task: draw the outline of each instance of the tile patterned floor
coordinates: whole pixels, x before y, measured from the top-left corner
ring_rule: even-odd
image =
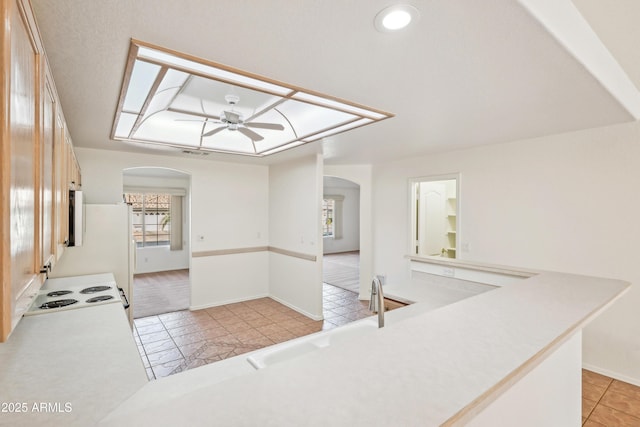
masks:
[[[134,338],[150,379],[167,376],[178,372],[238,355],[264,347],[323,330],[327,330],[374,314],[368,310],[368,301],[360,301],[357,294],[325,283],[323,288],[324,310],[324,321],[315,321],[269,298],[264,298],[194,311],[185,310],[135,319]]]
[[[640,427],[640,387],[616,380],[587,370],[582,370],[582,405],[583,427]]]

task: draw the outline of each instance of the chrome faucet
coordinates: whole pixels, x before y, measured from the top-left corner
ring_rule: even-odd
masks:
[[[372,282],[370,301],[369,306],[369,310],[378,313],[378,320],[379,328],[382,328],[384,325],[384,313],[385,309],[384,300],[384,296],[382,287],[382,283],[379,276],[375,276]]]

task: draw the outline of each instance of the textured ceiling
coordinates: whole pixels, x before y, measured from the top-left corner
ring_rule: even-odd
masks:
[[[420,20],[403,33],[378,33],[372,25],[376,13],[389,4],[386,0],[317,1],[313,0],[239,0],[228,2],[197,0],[182,2],[166,0],[113,0],[102,2],[79,0],[32,0],[69,128],[76,146],[141,152],[170,153],[108,140],[117,103],[131,37],[255,73],[260,75],[395,113],[396,118],[338,135],[316,144],[252,162],[271,162],[322,149],[326,163],[374,163],[433,152],[510,141],[623,122],[634,119],[577,58],[564,47],[515,0],[449,0],[411,1],[421,12]],[[603,22],[607,17],[598,16],[596,1],[577,1]],[[211,155],[206,158],[240,161],[237,157]],[[608,39],[616,43],[615,25],[600,24],[615,34]]]

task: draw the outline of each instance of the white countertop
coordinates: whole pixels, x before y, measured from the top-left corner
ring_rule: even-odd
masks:
[[[253,372],[247,371],[240,357],[226,363],[244,373],[236,376],[225,374],[217,364],[202,367],[147,385],[100,423],[110,426],[204,425],[254,426],[259,425],[288,426],[345,426],[400,425],[439,426],[473,413],[498,397],[501,386],[524,376],[546,355],[574,334],[628,288],[627,282],[556,273],[543,272],[511,285],[480,294],[437,309],[425,308],[419,303],[397,311],[399,320],[365,335],[308,353],[293,359]]]
[[[414,277],[404,282],[399,283],[385,284],[383,287],[385,297],[407,303],[419,303],[424,307],[424,311],[427,311],[426,305],[430,309],[434,309],[448,305],[458,301],[464,299],[486,292],[497,289],[496,286],[489,285],[453,278],[421,273],[414,273]]]
[[[122,304],[114,303],[90,307],[26,317],[21,320],[7,342],[0,344],[0,402],[26,404],[26,413],[0,413],[0,426],[90,426],[94,425],[143,386],[148,380],[141,360]]]

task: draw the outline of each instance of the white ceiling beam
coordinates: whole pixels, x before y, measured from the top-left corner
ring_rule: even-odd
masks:
[[[616,60],[572,2],[568,0],[518,0],[521,5],[572,55],[576,58],[629,113],[633,119],[640,120],[640,93],[624,70]]]

